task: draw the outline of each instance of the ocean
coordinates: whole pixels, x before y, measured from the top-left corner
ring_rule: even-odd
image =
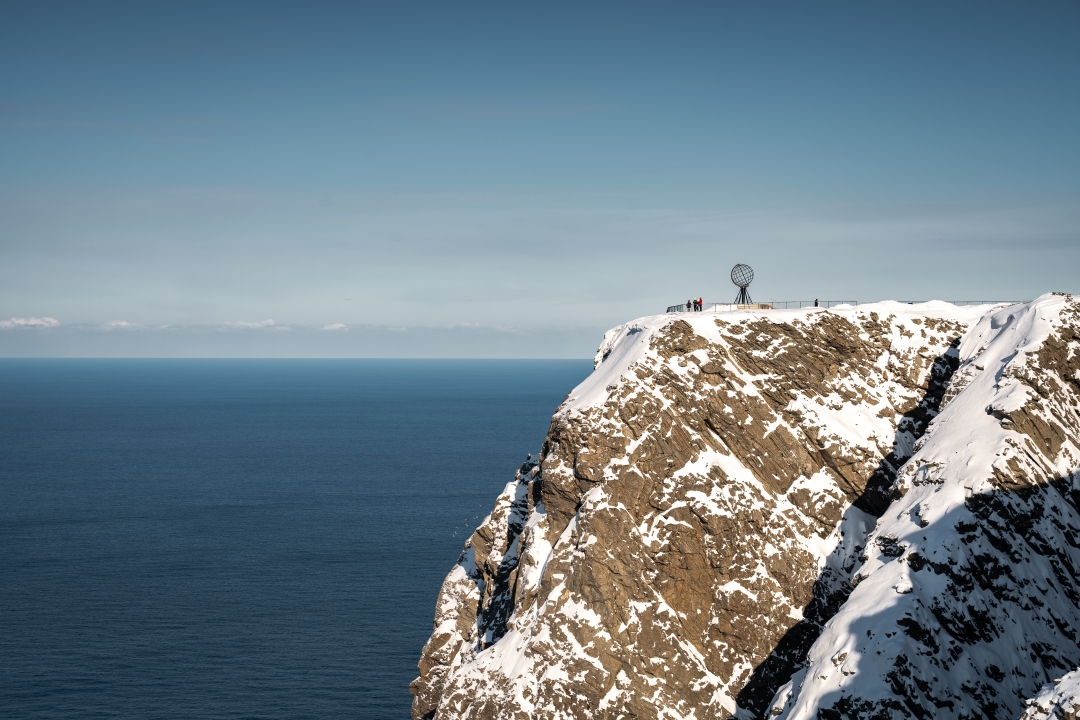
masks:
[[[431,626],[437,591],[467,539],[527,454],[538,452],[553,412],[567,393],[592,370],[587,361],[266,360],[0,360],[0,717],[17,718],[409,718],[409,684]]]

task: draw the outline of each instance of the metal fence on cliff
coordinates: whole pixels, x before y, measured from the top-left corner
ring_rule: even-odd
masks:
[[[842,306],[858,306],[861,302],[856,300],[815,300],[768,301],[760,303],[746,304],[722,303],[703,303],[703,309],[699,311],[714,312],[754,309],[790,309],[814,307],[827,308]],[[1028,302],[1025,300],[946,300],[945,302],[958,306],[977,305],[1007,305]],[[694,312],[683,303],[667,307],[666,313]],[[920,304],[931,300],[899,300],[904,304]],[[882,301],[860,301],[865,304]]]

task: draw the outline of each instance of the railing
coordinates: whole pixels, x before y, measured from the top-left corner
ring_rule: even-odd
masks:
[[[948,303],[959,306],[978,305],[1009,305],[1029,302],[1029,300],[947,300]],[[910,301],[902,300],[897,302],[909,304],[918,304],[928,302],[928,300],[912,300]]]
[[[793,301],[784,301],[774,302],[770,301],[774,308],[783,309],[811,307],[820,307],[829,308],[840,305],[850,305],[857,306],[859,303],[855,300],[797,300]]]
[[[718,312],[727,310],[748,309],[773,309],[773,303],[767,303],[736,304],[722,303],[702,303],[702,310],[688,310],[685,304],[668,306],[666,313],[692,312]]]
[[[774,304],[770,302],[762,303],[739,304],[731,303],[714,303],[708,304],[707,311],[712,312],[716,312],[740,310],[774,309]]]
[[[740,309],[789,309],[813,307],[830,308],[842,305],[858,306],[861,302],[854,300],[820,300],[770,301],[745,305],[730,303],[703,303],[704,311],[711,312],[733,311]],[[960,306],[979,305],[1006,305],[1027,302],[1026,300],[947,300],[951,304]],[[669,305],[665,313],[687,312],[686,304]],[[925,300],[899,300],[904,304],[919,304],[930,301]]]

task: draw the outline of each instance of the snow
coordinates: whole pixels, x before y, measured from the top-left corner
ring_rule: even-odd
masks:
[[[993,413],[1017,411],[1030,400],[1031,390],[1007,371],[1023,365],[1026,354],[1039,348],[1050,333],[1066,300],[1060,295],[1046,295],[1033,302],[988,312],[962,337],[959,352],[967,383],[936,419],[918,450],[901,471],[897,486],[907,493],[890,507],[869,538],[866,561],[858,573],[858,586],[809,651],[810,666],[775,696],[772,711],[781,720],[808,720],[843,695],[865,700],[883,699],[896,695],[887,677],[901,655],[930,674],[949,676],[941,684],[963,697],[965,683],[985,682],[978,668],[992,667],[1036,669],[1028,657],[1028,644],[1044,634],[1037,628],[1022,626],[1026,618],[1005,618],[1006,632],[994,641],[965,646],[949,671],[931,668],[924,647],[902,632],[889,632],[905,622],[917,622],[921,628],[937,627],[928,609],[943,602],[976,603],[977,586],[970,597],[946,597],[945,577],[931,572],[913,573],[905,559],[917,553],[936,562],[960,564],[968,560],[965,554],[982,552],[979,548],[958,541],[957,525],[970,515],[964,503],[976,494],[992,492],[993,468],[1001,467],[1005,458],[1023,456],[1012,449],[1022,443],[1021,435],[1003,425]],[[1011,571],[1023,581],[1024,572],[1036,573],[1027,579],[1038,584],[1040,572],[1033,559],[1031,568],[1016,565]],[[858,672],[838,672],[833,659],[845,655]],[[886,555],[878,540],[890,541],[903,550],[900,558]],[[1055,470],[1066,475],[1077,469],[1065,464]],[[943,635],[936,641],[944,643],[949,635]],[[1065,688],[1075,695],[1076,685]]]
[[[652,341],[674,322],[687,322],[696,334],[721,347],[755,322],[812,323],[831,314],[866,323],[870,316],[889,317],[886,351],[869,361],[883,371],[874,383],[859,377],[842,377],[827,396],[796,395],[784,414],[762,426],[748,414],[742,422],[749,432],[799,431],[786,417],[789,411],[806,425],[826,430],[828,442],[866,451],[868,456],[881,457],[897,446],[915,453],[899,474],[898,487],[907,492],[880,519],[849,505],[834,528],[811,518],[789,498],[794,493],[808,494],[817,509],[842,497],[831,469],[797,478],[785,494],[772,494],[736,454],[703,449],[691,462],[667,475],[671,489],[681,480],[721,471],[728,483],[681,491],[645,517],[633,520],[627,541],[659,552],[687,507],[700,516],[730,516],[733,503],[746,511],[765,510],[791,519],[790,543],[765,545],[764,558],[798,548],[845,581],[857,567],[857,587],[809,652],[810,666],[796,675],[774,698],[772,712],[784,718],[814,718],[823,701],[857,688],[858,697],[885,698],[893,692],[884,676],[898,655],[916,656],[921,650],[906,634],[874,631],[905,616],[927,619],[930,599],[945,590],[942,576],[914,572],[904,559],[916,551],[938,563],[957,559],[966,550],[956,544],[956,523],[972,494],[987,492],[994,467],[1009,460],[1027,462],[1014,432],[1003,425],[998,416],[1015,412],[1033,400],[1030,388],[1009,373],[1040,347],[1053,328],[1065,299],[1048,295],[1021,306],[955,306],[938,301],[913,305],[893,302],[795,310],[724,310],[643,317],[607,331],[597,352],[593,374],[571,391],[556,415],[565,418],[599,417],[614,399],[646,393],[649,401],[669,409],[673,399],[638,379],[636,371],[661,367],[686,379],[702,371],[681,355],[664,360]],[[588,530],[588,516],[601,512],[627,513],[598,483],[581,498],[578,513],[556,539],[540,503],[521,519],[524,530],[507,548],[507,559],[520,552],[517,596],[536,598],[515,608],[504,637],[480,652],[460,656],[461,667],[451,669],[460,692],[509,697],[526,716],[548,716],[538,704],[538,683],[568,687],[591,667],[601,679],[600,711],[615,707],[631,682],[621,668],[615,675],[598,658],[592,637],[610,640],[605,618],[570,589],[568,563],[587,561],[586,550],[598,541]],[[913,395],[911,388],[898,385],[889,374],[927,350],[927,319],[955,321],[971,327],[961,340],[955,393],[919,444],[897,432],[894,408]],[[729,679],[711,674],[697,647],[673,635],[680,656],[697,666],[698,684],[711,689],[713,700],[702,716],[736,712],[732,682],[743,666]],[[658,593],[647,602],[628,601],[622,625],[608,629],[620,635],[649,616],[680,616]],[[725,395],[760,396],[766,379],[727,364]],[[716,588],[717,592],[770,601],[772,591],[747,587],[768,574],[760,564],[755,572]],[[974,677],[995,649],[976,648],[954,670],[957,687]],[[474,557],[466,553],[446,582],[463,586],[477,575]],[[497,507],[525,501],[525,481],[507,485]],[[640,441],[633,440],[602,474],[610,479],[612,466],[625,465]],[[1017,642],[1003,645],[1009,657],[996,662],[1005,668],[1021,661]],[[657,706],[657,716],[692,717],[694,709]],[[802,607],[779,605],[791,620],[802,619]],[[902,558],[885,552],[879,540],[901,550]],[[574,473],[574,468],[545,466],[544,471]],[[483,586],[470,588],[469,598],[483,596]],[[696,351],[702,365],[709,360],[708,352]],[[494,552],[488,563],[504,560]]]
[[[628,371],[650,353],[650,342],[657,333],[675,321],[684,321],[691,325],[695,333],[715,343],[723,343],[724,339],[716,324],[717,320],[732,324],[764,318],[777,323],[805,322],[814,315],[828,312],[842,317],[867,316],[874,312],[881,316],[895,315],[908,334],[897,333],[893,338],[892,353],[910,352],[922,346],[918,321],[927,316],[952,319],[968,323],[985,316],[989,306],[956,306],[940,301],[912,304],[886,301],[857,306],[843,305],[827,309],[821,308],[708,311],[647,316],[609,330],[605,335],[594,360],[594,372],[574,389],[560,410],[567,413],[580,412],[586,408],[603,405]],[[849,418],[849,422],[858,435],[862,429],[857,419]],[[753,378],[747,375],[747,393],[754,393]],[[678,372],[686,372],[676,364],[672,369]],[[870,414],[861,422],[870,422]],[[889,359],[884,355],[881,361],[887,363]]]
[[[1028,708],[1022,716],[1022,720],[1063,720],[1068,717],[1073,718],[1080,716],[1080,670],[1076,670],[1044,686],[1035,697],[1027,701]]]
[[[665,326],[671,319],[667,316],[654,316],[620,326],[607,332],[596,357],[594,372],[571,392],[568,403],[563,406],[563,410],[572,411],[603,403],[608,397],[608,387],[616,384],[625,372],[636,362],[640,360],[648,349],[648,341],[654,331]]]

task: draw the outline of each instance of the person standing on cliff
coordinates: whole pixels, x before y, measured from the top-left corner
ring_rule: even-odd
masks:
[[[692,301],[688,300],[686,303],[687,312],[690,312],[692,308]]]

